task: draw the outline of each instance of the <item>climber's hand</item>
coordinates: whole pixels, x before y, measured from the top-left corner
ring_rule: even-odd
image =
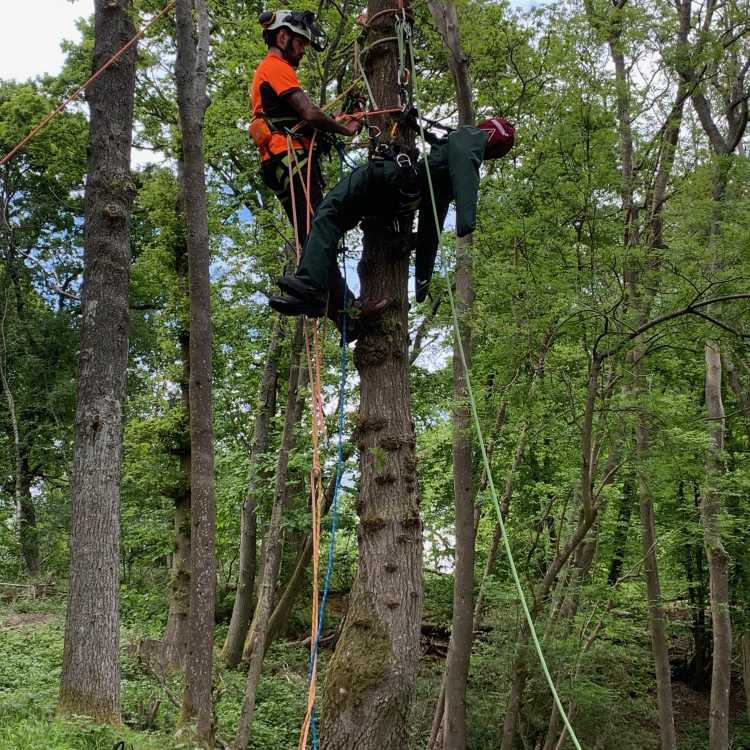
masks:
[[[348,120],[342,123],[348,135],[353,136],[357,134],[362,128],[363,124],[361,119],[354,118],[349,115]]]

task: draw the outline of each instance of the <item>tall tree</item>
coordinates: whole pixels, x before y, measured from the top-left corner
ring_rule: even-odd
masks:
[[[185,204],[189,276],[190,320],[190,386],[191,482],[191,556],[190,627],[185,689],[182,706],[182,718],[203,747],[212,747],[214,742],[212,690],[213,638],[216,582],[215,539],[216,514],[214,492],[212,382],[212,347],[210,262],[207,204],[203,147],[203,127],[208,98],[206,92],[210,26],[205,0],[178,0],[176,5],[177,53],[175,68],[182,144],[182,191]]]
[[[702,17],[697,20],[701,32],[689,54],[683,53],[678,60],[678,70],[691,93],[691,101],[713,151],[711,191],[712,205],[707,237],[707,277],[719,280],[724,266],[721,245],[723,205],[736,150],[744,137],[748,125],[750,88],[747,80],[750,58],[742,59],[744,51],[737,45],[743,34],[736,35],[735,29],[746,23],[746,9],[735,1],[721,6],[716,3],[708,4]],[[718,341],[707,339],[704,344],[705,378],[704,396],[709,424],[709,443],[706,455],[706,477],[701,502],[701,517],[709,569],[713,648],[709,742],[710,750],[724,750],[729,744],[729,705],[731,682],[732,636],[729,589],[729,559],[724,543],[722,527],[722,492],[720,488],[724,467],[725,414],[723,404],[721,346]],[[691,29],[693,20],[691,0],[682,0],[679,5],[682,24]],[[716,93],[724,124],[713,114],[710,91]],[[713,73],[711,90],[706,84],[708,69]],[[716,54],[714,44],[721,50],[720,58],[711,60],[710,56]]]
[[[455,558],[452,627],[444,678],[443,738],[433,746],[447,750],[466,750],[466,692],[473,635],[474,548],[475,542],[474,516],[473,448],[471,415],[468,399],[465,367],[470,369],[472,356],[471,322],[474,297],[472,258],[473,234],[457,240],[455,281],[456,287],[455,298],[460,329],[453,334],[462,341],[463,357],[459,355],[458,342],[454,345],[453,368],[453,476],[455,519]],[[448,52],[448,63],[453,79],[458,107],[458,126],[472,125],[475,119],[467,56],[461,47],[455,3],[430,0],[429,9]]]
[[[130,174],[130,158],[136,54],[134,45],[87,90],[91,113],[89,165],[85,191],[84,270],[82,304],[82,323],[72,480],[71,553],[67,617],[58,710],[62,715],[84,714],[105,722],[120,722],[119,619],[119,511],[122,456],[122,406],[125,395],[128,343],[129,230],[134,187]],[[133,36],[130,0],[96,0],[93,69],[98,68]]]
[[[415,434],[412,420],[408,354],[407,287],[410,227],[403,226],[397,231],[372,223],[365,225],[362,258],[359,268],[363,300],[392,299],[394,304],[357,341],[354,358],[360,377],[361,398],[355,434],[359,455],[361,481],[356,508],[359,517],[358,538],[359,560],[343,630],[326,675],[321,747],[328,750],[395,750],[407,745],[408,719],[417,673],[422,602],[422,525],[416,475]],[[397,7],[382,0],[369,0],[368,18],[385,11],[368,32],[371,51],[364,65],[378,107],[398,107],[398,89],[393,84],[398,75],[397,45],[393,39]],[[401,140],[398,145],[410,149],[412,144]]]
[[[191,553],[191,439],[189,426],[190,402],[190,326],[183,306],[178,305],[177,335],[181,368],[179,384],[181,417],[177,434],[174,440],[174,449],[180,465],[180,476],[172,493],[174,504],[174,540],[168,614],[163,639],[165,648],[163,663],[168,670],[184,670],[188,651],[190,627]],[[178,190],[176,205],[175,237],[173,245],[174,269],[177,279],[177,298],[189,304],[189,274],[188,251],[184,229],[185,219],[185,209],[182,191]]]

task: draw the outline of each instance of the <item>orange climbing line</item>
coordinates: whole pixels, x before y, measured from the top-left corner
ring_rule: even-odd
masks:
[[[6,164],[18,153],[40,132],[77,97],[83,92],[106,70],[114,63],[134,44],[143,36],[152,25],[174,7],[176,0],[170,0],[170,2],[124,45],[116,52],[84,83],[70,96],[66,99],[55,109],[50,112],[9,152],[0,159],[0,167]]]
[[[321,356],[317,322],[306,319],[304,329],[306,359],[311,392],[311,410],[312,464],[310,473],[311,501],[311,520],[313,583],[311,610],[311,646],[316,643],[319,618],[319,572],[321,521],[323,502],[322,469],[320,463],[320,435],[325,432],[325,420],[321,391]],[[287,156],[296,259],[299,263],[301,255],[299,236],[300,218],[297,214],[295,195],[294,173],[299,174],[306,203],[306,230],[309,235],[312,219],[311,187],[313,154],[316,132],[310,141],[306,178],[302,179],[303,175],[292,142],[292,134],[287,134]],[[306,750],[307,743],[316,697],[317,657],[313,656],[306,712],[300,734],[299,749]]]

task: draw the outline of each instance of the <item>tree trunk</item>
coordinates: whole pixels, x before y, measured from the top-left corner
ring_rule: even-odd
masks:
[[[19,536],[22,556],[26,574],[31,577],[38,576],[40,571],[39,546],[39,538],[34,501],[31,492],[31,478],[28,467],[28,460],[24,457],[21,462],[21,469],[20,478],[17,477],[19,521]]]
[[[180,382],[180,397],[184,425],[176,437],[177,455],[180,465],[180,480],[173,494],[175,510],[174,521],[175,542],[173,551],[172,574],[170,585],[168,618],[163,639],[164,648],[163,665],[167,672],[184,670],[188,651],[190,622],[191,552],[191,455],[189,414],[190,410],[190,339],[189,322],[181,315],[177,335],[182,366]],[[183,231],[175,242],[175,269],[182,298],[189,301],[189,283],[188,252]],[[184,225],[185,219],[184,199],[181,192],[177,204],[177,225]],[[184,170],[180,161],[180,176]]]
[[[657,540],[654,513],[653,498],[647,475],[650,452],[650,433],[643,408],[639,408],[636,417],[636,457],[642,531],[642,546],[648,602],[648,617],[655,671],[661,744],[662,750],[676,750],[677,745],[675,731],[666,614],[663,607],[657,555]],[[631,353],[632,370],[636,385],[637,397],[641,398],[646,388],[641,368],[643,352],[636,347]]]
[[[635,500],[635,489],[632,477],[628,476],[624,479],[622,492],[618,509],[618,516],[614,533],[612,558],[610,562],[608,577],[608,585],[613,588],[620,579],[622,572],[622,567],[625,559],[628,533],[632,511]]]
[[[445,691],[442,743],[433,746],[446,750],[466,750],[466,691],[473,638],[473,605],[475,548],[472,427],[464,365],[458,353],[458,346],[454,345],[453,368],[453,475],[455,518],[455,557],[452,626],[444,677]],[[474,121],[471,84],[468,72],[468,59],[461,48],[455,4],[449,1],[444,5],[438,0],[431,0],[428,4],[433,18],[446,46],[458,105],[458,126],[472,125]],[[472,356],[471,320],[474,298],[472,258],[473,235],[458,239],[455,278],[455,298],[459,328],[454,333],[462,342],[466,367],[470,369]]]
[[[191,556],[190,627],[185,689],[180,717],[202,747],[212,747],[214,742],[212,699],[212,674],[215,597],[215,514],[213,456],[212,369],[212,337],[210,299],[210,263],[207,206],[202,134],[205,109],[207,105],[206,80],[209,37],[209,21],[205,0],[176,0],[177,55],[175,66],[184,167],[182,185],[186,211],[187,242],[189,262],[190,338],[191,522]],[[194,11],[197,28],[193,24]]]
[[[222,652],[222,659],[228,667],[234,667],[241,661],[243,648],[253,612],[253,601],[257,556],[257,495],[262,479],[259,475],[259,464],[261,456],[269,450],[269,425],[275,411],[275,398],[278,375],[278,365],[281,352],[284,330],[284,318],[277,316],[271,333],[264,370],[261,381],[254,430],[254,436],[250,459],[248,492],[242,508],[238,582],[232,614],[226,640]]]
[[[58,710],[61,715],[86,715],[102,722],[120,723],[119,614],[119,511],[122,456],[122,406],[125,395],[128,347],[128,293],[130,254],[129,233],[132,202],[135,190],[130,174],[130,157],[136,54],[134,45],[88,88],[88,98],[91,110],[89,163],[85,194],[84,264],[81,343],[75,423],[71,497],[71,555],[65,637]],[[96,70],[133,35],[129,0],[96,0],[93,66]]]
[[[708,417],[711,421],[710,440],[706,463],[706,480],[701,503],[701,512],[706,550],[709,563],[710,596],[713,633],[713,657],[709,730],[709,750],[724,750],[728,747],[729,701],[731,678],[732,637],[729,604],[729,559],[722,542],[721,521],[721,493],[717,486],[723,472],[724,421],[725,417],[722,399],[721,366],[720,348],[714,341],[707,341],[705,347],[706,374],[705,395]]]
[[[235,741],[236,750],[246,750],[250,738],[258,685],[260,680],[270,617],[272,612],[276,584],[282,551],[281,534],[282,511],[284,506],[290,453],[294,448],[296,433],[298,392],[303,371],[299,364],[302,347],[304,320],[300,317],[297,321],[290,363],[285,419],[277,463],[275,493],[270,522],[265,542],[265,557],[252,633],[253,639],[243,705]]]
[[[750,720],[750,632],[745,632],[741,638],[742,658],[743,684],[745,693],[746,709],[748,720]]]
[[[29,472],[28,454],[21,441],[15,402],[8,378],[5,333],[5,316],[8,301],[3,311],[0,323],[0,384],[4,393],[8,410],[15,460],[14,483],[14,491],[18,525],[20,548],[26,574],[33,577],[39,574],[39,554],[35,507],[30,491],[31,487],[31,479]],[[17,289],[15,294],[21,293]]]
[[[299,476],[290,481],[290,469],[288,460],[281,466],[277,465],[277,470],[275,482],[284,489],[280,491],[284,499],[284,504],[281,510],[281,516],[292,511],[290,499],[294,494],[303,494],[304,480],[300,481]],[[249,662],[252,657],[253,648],[258,642],[257,628],[262,610],[257,603],[245,638],[242,659]],[[305,399],[299,395],[295,400],[292,414],[284,417],[291,420],[291,425],[301,425],[305,404]],[[286,540],[282,531],[277,569],[275,576],[274,593],[277,590],[283,562],[283,550],[286,546]],[[265,534],[261,549],[261,581],[265,581],[265,565],[269,558],[267,547],[269,535]],[[265,625],[264,650],[270,645],[269,636],[270,623]],[[303,372],[300,376],[299,388],[303,387]],[[296,441],[296,434],[292,439]],[[274,594],[274,603],[276,598]]]
[[[307,534],[301,543],[292,574],[289,579],[274,609],[269,622],[266,649],[284,632],[295,603],[306,581],[307,568],[312,556],[312,535]],[[329,512],[332,503],[336,484],[335,472],[333,477],[326,489],[321,518]],[[345,447],[344,452],[344,461],[348,459],[349,453]]]
[[[360,274],[362,294],[364,300],[392,298],[395,302],[357,343],[354,358],[360,377],[361,400],[355,437],[360,456],[360,491],[357,504],[359,561],[345,625],[326,675],[321,749],[331,750],[399,750],[407,745],[409,713],[417,675],[422,607],[422,529],[416,473],[415,435],[412,418],[408,360],[407,290],[409,226],[396,232],[372,223],[365,230]],[[377,44],[367,61],[369,78],[379,107],[397,106],[397,89],[392,85],[398,73],[395,42]],[[370,33],[370,40],[393,36],[392,16],[385,16]],[[381,0],[369,0],[369,17],[390,6]]]

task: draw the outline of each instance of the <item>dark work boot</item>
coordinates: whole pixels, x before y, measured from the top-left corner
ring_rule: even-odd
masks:
[[[306,302],[325,306],[327,301],[327,292],[299,279],[293,275],[285,275],[277,280],[277,284],[282,291],[293,297]]]
[[[325,305],[307,302],[303,300],[291,297],[283,296],[271,296],[269,299],[269,306],[274,310],[284,315],[291,316],[304,315],[315,318],[324,316],[326,312]]]

